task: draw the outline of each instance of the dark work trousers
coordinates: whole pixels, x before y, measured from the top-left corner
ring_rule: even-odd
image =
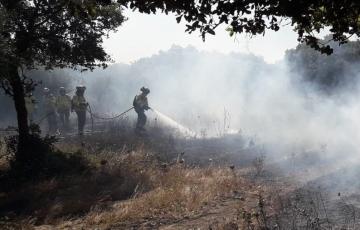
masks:
[[[84,130],[84,128],[86,121],[86,110],[79,110],[81,111],[76,111],[76,112],[78,119],[78,132],[79,134],[83,134]]]
[[[59,118],[61,125],[61,130],[63,131],[67,131],[69,128],[69,124],[70,110],[59,110],[58,112]]]
[[[145,128],[144,127],[146,123],[147,117],[146,118],[145,111],[142,109],[138,109],[136,110],[138,117],[137,119],[136,130],[141,131],[145,131]]]
[[[34,122],[34,112],[28,112],[28,123],[31,124]]]

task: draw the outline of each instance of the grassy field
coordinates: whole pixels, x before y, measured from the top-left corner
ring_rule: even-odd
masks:
[[[129,126],[115,126],[109,123],[104,132],[97,132],[83,137],[69,136],[61,137],[55,145],[55,149],[68,157],[76,156],[82,159],[82,167],[71,168],[70,173],[32,181],[28,181],[9,189],[0,188],[0,229],[356,229],[358,225],[357,208],[345,197],[340,197],[333,203],[324,191],[295,183],[296,176],[282,175],[267,159],[263,149],[248,145],[248,140],[240,134],[207,139],[185,138],[174,135],[171,130],[153,126],[148,131],[150,135],[146,137],[136,137]],[[7,157],[1,157],[0,168],[3,173],[7,171],[11,154]],[[6,146],[2,138],[1,154],[6,155]]]

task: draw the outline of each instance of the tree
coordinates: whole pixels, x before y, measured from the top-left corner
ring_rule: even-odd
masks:
[[[18,119],[19,141],[17,158],[30,157],[26,154],[28,147],[29,127],[27,123],[27,113],[25,108],[24,97],[34,87],[34,83],[22,74],[21,69],[32,69],[38,66],[44,66],[49,69],[58,67],[87,68],[92,69],[97,66],[102,66],[110,59],[101,46],[103,37],[107,35],[109,31],[115,30],[124,20],[121,9],[126,7],[145,13],[156,13],[160,11],[167,13],[176,13],[176,21],[187,20],[187,32],[199,30],[203,38],[208,34],[215,34],[215,29],[222,24],[227,24],[231,36],[237,33],[248,33],[252,35],[264,34],[267,29],[277,31],[286,23],[292,24],[298,33],[298,40],[324,53],[330,54],[333,50],[329,45],[320,41],[315,33],[328,26],[332,35],[332,40],[345,44],[352,35],[360,36],[360,2],[356,0],[223,0],[68,0],[0,0],[0,75],[1,85],[5,92],[13,97]]]
[[[286,53],[285,58],[291,70],[299,74],[298,78],[292,78],[292,80],[306,83],[308,87],[314,87],[324,93],[331,94],[346,89],[345,91],[348,92],[351,90],[357,90],[357,83],[360,60],[360,41],[351,41],[339,48],[333,41],[328,44],[333,48],[334,51],[332,55],[322,55],[311,48],[303,44],[298,45],[295,49],[288,50]],[[331,38],[325,38],[326,42]]]
[[[293,25],[298,34],[298,41],[305,43],[323,53],[331,54],[333,50],[328,44],[329,41],[323,42],[316,36],[316,32],[319,32],[327,26],[330,30],[332,40],[341,44],[346,43],[351,36],[356,35],[358,38],[360,34],[360,1],[356,0],[241,0],[201,0],[197,1],[185,0],[117,0],[123,6],[138,10],[143,13],[156,13],[158,10],[166,13],[176,13],[178,22],[184,19],[188,22],[186,31],[191,32],[199,30],[204,40],[206,34],[215,34],[214,29],[222,24],[226,24],[230,27],[227,29],[231,36],[237,33],[248,33],[252,35],[264,34],[267,29],[277,31],[284,25],[289,24]]]
[[[17,114],[18,128],[19,135],[16,156],[16,161],[30,161],[32,157],[30,136],[24,97],[34,88],[35,83],[24,75],[22,70],[34,69],[42,65],[47,69],[68,67],[86,69],[92,69],[98,66],[105,66],[110,59],[101,46],[104,37],[121,25],[124,20],[121,5],[112,1],[102,0],[0,0],[0,75],[1,85],[5,92],[13,98]]]

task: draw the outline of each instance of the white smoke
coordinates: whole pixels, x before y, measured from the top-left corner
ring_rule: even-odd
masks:
[[[92,73],[83,74],[84,83],[88,86],[87,94],[95,110],[115,114],[130,107],[134,96],[143,85],[150,88],[149,100],[150,106],[167,115],[185,127],[190,127],[193,132],[213,136],[228,133],[235,133],[240,132],[248,136],[256,135],[259,143],[269,146],[269,151],[272,155],[280,157],[293,151],[315,149],[319,150],[321,146],[326,146],[326,156],[356,157],[359,151],[357,144],[360,139],[360,125],[359,116],[360,108],[356,100],[360,94],[352,92],[348,94],[341,92],[337,98],[335,94],[331,97],[324,96],[313,88],[293,80],[297,77],[295,73],[290,71],[286,63],[267,64],[261,57],[245,54],[234,53],[227,55],[217,53],[201,52],[191,47],[184,48],[175,46],[168,51],[160,53],[149,58],[142,59],[130,65],[114,65],[105,70],[98,70]]]

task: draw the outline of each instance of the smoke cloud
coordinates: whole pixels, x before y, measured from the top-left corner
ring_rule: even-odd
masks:
[[[336,48],[334,56],[327,57],[301,46],[288,52],[284,60],[275,64],[268,64],[260,57],[249,54],[234,53],[226,55],[220,53],[199,51],[192,47],[173,46],[169,51],[162,51],[151,57],[141,59],[129,65],[121,64],[114,64],[105,69],[97,69],[92,72],[77,72],[69,70],[54,71],[55,74],[65,76],[67,89],[72,94],[71,90],[80,83],[87,86],[86,95],[94,113],[108,115],[117,114],[130,108],[134,97],[142,86],[150,87],[149,101],[150,106],[204,137],[213,137],[231,133],[238,133],[253,137],[257,143],[268,146],[268,151],[271,155],[280,159],[294,151],[322,150],[327,157],[357,158],[360,135],[359,104],[356,99],[359,98],[358,69],[354,63],[357,58],[351,58],[354,43],[345,49]],[[53,84],[54,91],[65,82],[54,82],[49,81],[44,84]],[[149,119],[154,119],[157,115],[149,111]],[[330,76],[327,80],[325,73]],[[131,116],[135,117],[134,111]]]
[[[346,61],[346,67],[332,74],[335,83],[328,84],[318,80],[321,76],[314,74],[312,80],[307,77],[304,62],[307,57],[295,51],[289,53],[284,61],[274,64],[268,64],[260,57],[252,55],[235,53],[227,55],[214,52],[201,52],[192,47],[173,46],[170,50],[162,52],[151,57],[138,60],[130,65],[115,64],[104,70],[97,70],[91,73],[77,74],[88,87],[87,94],[95,110],[111,114],[118,113],[131,107],[132,100],[141,86],[147,86],[152,90],[149,96],[150,106],[162,112],[195,132],[204,136],[217,136],[226,133],[240,132],[248,136],[255,136],[259,143],[271,146],[270,151],[280,157],[294,150],[325,149],[329,157],[341,154],[351,157],[357,156],[360,124],[358,117],[360,108],[357,102],[358,94],[357,72]],[[315,65],[316,71],[320,73],[327,72],[319,61]],[[316,57],[324,62],[330,61],[335,57]]]

